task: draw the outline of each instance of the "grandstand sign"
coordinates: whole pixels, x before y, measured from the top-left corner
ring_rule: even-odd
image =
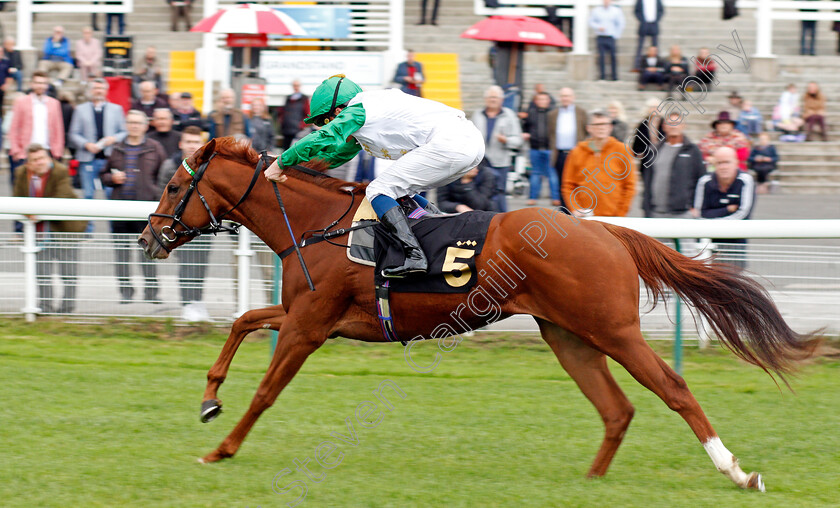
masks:
[[[313,88],[330,76],[341,73],[346,75],[361,86],[381,87],[390,79],[385,77],[384,68],[384,55],[380,53],[369,53],[334,51],[262,51],[260,55],[260,67],[259,76],[265,79],[268,86],[277,85],[288,86],[293,79],[299,79],[304,88]]]

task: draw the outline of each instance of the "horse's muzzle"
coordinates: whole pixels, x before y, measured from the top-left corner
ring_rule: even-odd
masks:
[[[147,227],[140,235],[137,241],[138,245],[143,249],[145,256],[149,259],[163,259],[167,258],[169,254],[153,236]]]

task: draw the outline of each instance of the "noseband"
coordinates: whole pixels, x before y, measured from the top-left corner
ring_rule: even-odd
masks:
[[[150,214],[148,218],[149,229],[155,239],[167,253],[173,252],[166,243],[173,243],[180,237],[187,237],[191,238],[210,233],[215,234],[222,231],[237,233],[240,226],[236,224],[232,226],[223,225],[221,221],[247,199],[253,188],[261,171],[270,164],[266,152],[262,152],[249,185],[245,192],[233,207],[216,217],[212,211],[206,200],[197,187],[210,163],[217,154],[215,151],[206,161],[201,164],[197,171],[193,171],[185,158],[182,164],[184,168],[192,177],[192,182],[182,198],[174,210],[172,215],[155,213]],[[183,213],[193,193],[197,194],[210,218],[210,224],[203,228],[198,228],[187,225],[182,220]],[[163,226],[158,234],[152,226],[151,221],[154,216],[172,220],[172,224]]]

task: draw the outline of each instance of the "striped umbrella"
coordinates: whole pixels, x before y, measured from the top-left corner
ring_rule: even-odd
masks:
[[[189,31],[198,32],[228,34],[253,34],[306,35],[305,31],[296,21],[286,14],[266,6],[254,4],[242,4],[231,8],[223,9],[211,16],[200,21]]]

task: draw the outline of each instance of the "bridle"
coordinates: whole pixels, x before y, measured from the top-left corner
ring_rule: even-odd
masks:
[[[222,224],[222,220],[232,212],[243,202],[247,199],[254,187],[261,171],[270,164],[266,152],[261,153],[253,175],[248,187],[244,193],[233,207],[217,216],[214,215],[208,203],[197,187],[210,163],[217,154],[215,151],[209,158],[200,165],[196,172],[189,165],[186,158],[182,163],[184,169],[192,176],[192,180],[187,190],[174,210],[172,215],[155,213],[150,214],[148,218],[149,229],[155,239],[167,253],[173,252],[166,243],[174,243],[180,237],[197,237],[206,233],[230,232],[237,233],[240,225],[236,224],[229,226]],[[210,218],[210,224],[203,228],[198,228],[187,225],[182,220],[182,216],[193,193],[197,194]],[[151,221],[154,216],[172,220],[172,224],[163,226],[158,234],[152,226]]]

